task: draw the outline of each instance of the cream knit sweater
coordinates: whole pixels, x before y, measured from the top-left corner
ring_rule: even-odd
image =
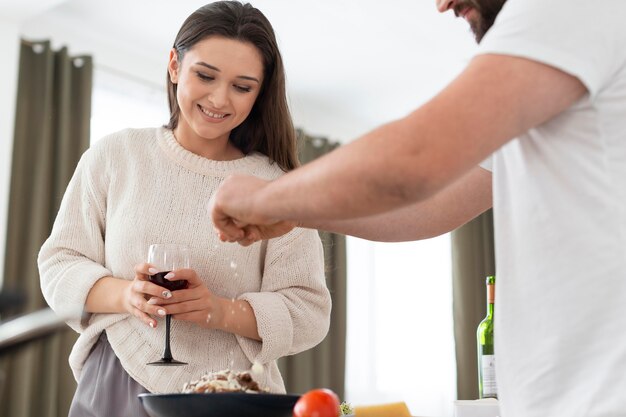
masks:
[[[198,378],[206,372],[226,369],[245,370],[256,360],[265,366],[259,382],[274,392],[284,392],[284,384],[276,364],[276,359],[308,349],[319,343],[328,331],[331,306],[330,296],[325,284],[322,246],[316,230],[296,229],[283,237],[256,243],[247,248],[219,242],[211,224],[207,204],[211,195],[227,175],[236,172],[251,174],[267,179],[277,178],[283,172],[265,156],[257,153],[232,161],[212,161],[191,153],[179,145],[170,130],[162,128],[124,130],[101,139],[84,154],[67,189],[51,234],[41,249],[38,259],[42,291],[47,302],[58,313],[78,317],[84,306],[88,292],[97,280],[105,276],[134,279],[133,265],[146,261],[148,248],[151,243],[181,243],[191,247],[191,266],[217,296],[247,300],[256,314],[261,342],[217,330],[208,330],[187,322],[172,320],[172,351],[175,358],[188,362],[188,366],[170,367],[145,366],[147,362],[160,358],[163,352],[165,327],[163,318],[155,330],[128,314],[92,314],[85,320],[69,320],[68,324],[80,334],[69,359],[75,378],[79,379],[84,362],[101,332],[106,329],[109,342],[128,374],[151,392],[178,392],[185,382]]]

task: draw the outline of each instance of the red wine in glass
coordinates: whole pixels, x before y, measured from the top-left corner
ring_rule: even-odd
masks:
[[[171,271],[164,271],[153,275],[149,276],[151,282],[155,284],[165,288],[171,291],[175,291],[187,288],[188,284],[187,280],[169,280],[164,277]]]
[[[148,262],[154,267],[162,271],[149,276],[151,283],[152,282],[171,291],[175,291],[187,288],[188,282],[185,280],[169,280],[164,277],[174,269],[189,268],[189,251],[187,247],[182,245],[164,244],[152,244],[149,249]],[[171,319],[171,315],[166,315],[165,338],[165,346],[163,356],[160,360],[148,363],[148,365],[163,366],[175,366],[186,365],[187,363],[179,361],[173,358],[171,351],[170,337]]]

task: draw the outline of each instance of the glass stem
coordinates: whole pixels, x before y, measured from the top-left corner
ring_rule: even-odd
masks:
[[[163,359],[167,361],[171,361],[173,358],[171,353],[170,344],[170,333],[171,319],[171,315],[167,313],[166,318],[166,323],[165,344],[165,348],[163,356]]]

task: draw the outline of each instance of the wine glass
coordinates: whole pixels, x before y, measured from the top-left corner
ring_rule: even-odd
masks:
[[[164,277],[173,270],[190,267],[190,259],[189,250],[185,245],[169,244],[153,244],[149,246],[148,263],[160,272],[150,276],[150,281],[171,291],[174,291],[186,288],[188,284],[186,280],[169,280]],[[148,365],[165,366],[173,366],[186,365],[187,363],[175,360],[171,354],[170,341],[171,314],[166,314],[165,347],[163,357],[157,361],[148,363]]]

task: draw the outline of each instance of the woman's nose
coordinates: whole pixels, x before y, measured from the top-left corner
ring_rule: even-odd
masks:
[[[222,108],[227,104],[228,100],[228,91],[227,86],[218,86],[212,90],[207,96],[208,100],[216,110]]]

